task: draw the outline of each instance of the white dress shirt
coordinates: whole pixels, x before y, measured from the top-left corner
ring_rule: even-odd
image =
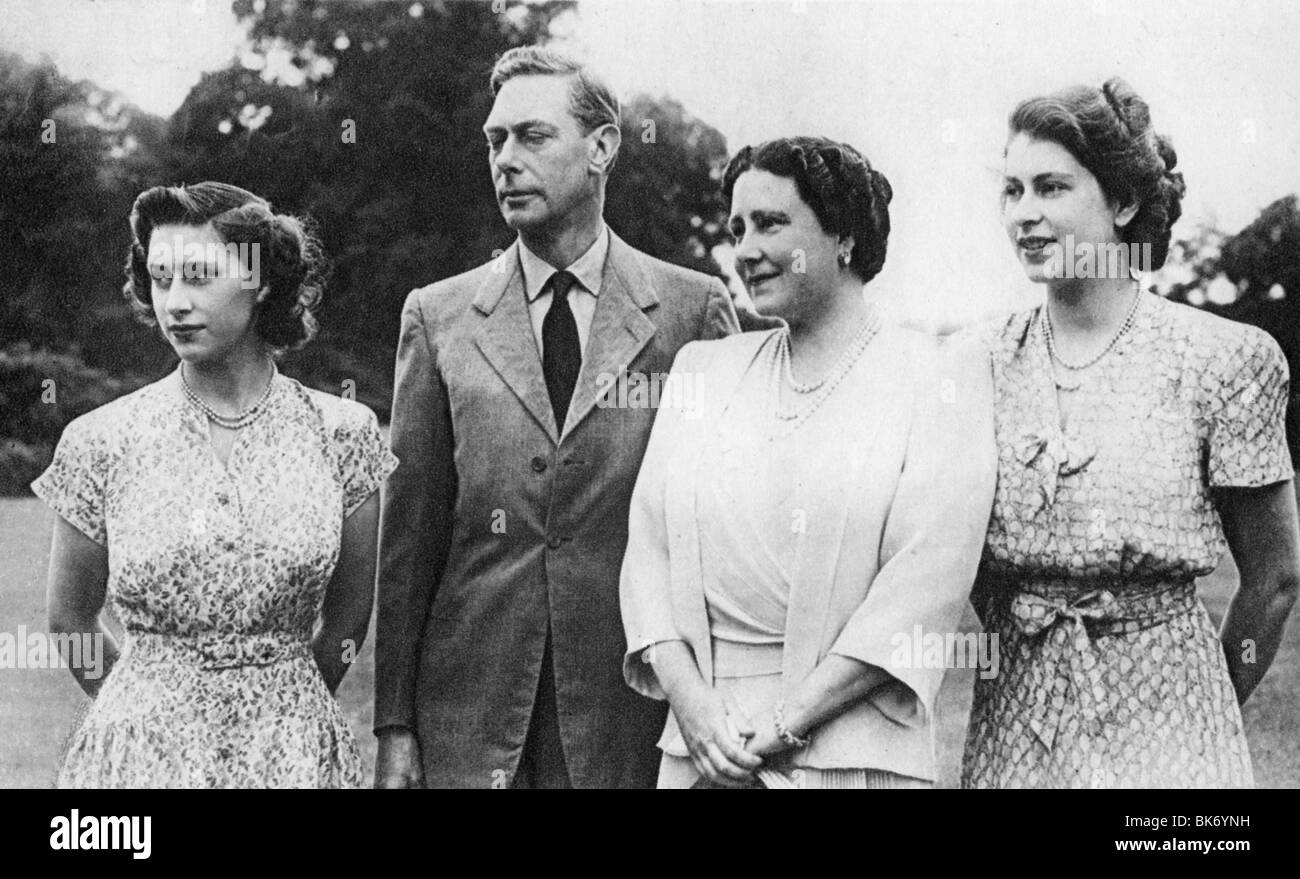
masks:
[[[569,289],[568,301],[576,323],[581,352],[585,352],[599,293],[603,282],[604,270],[609,247],[609,228],[603,225],[601,231],[589,249],[565,269],[575,276],[578,282]],[[540,357],[543,350],[543,322],[551,304],[552,292],[545,286],[553,274],[559,270],[534,253],[520,240],[519,253],[530,318]]]

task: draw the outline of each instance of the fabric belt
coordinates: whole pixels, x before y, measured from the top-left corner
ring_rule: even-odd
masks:
[[[270,665],[294,659],[312,659],[307,641],[286,633],[176,635],[139,631],[128,631],[123,660],[129,657],[139,662],[179,662],[195,665],[204,670]]]
[[[1054,629],[1064,628],[1068,637],[1064,647],[1068,669],[1067,679],[1074,696],[1061,702],[1045,694],[1029,706],[1028,726],[1051,752],[1059,728],[1073,709],[1088,717],[1096,714],[1096,701],[1085,670],[1094,665],[1094,638],[1132,633],[1164,624],[1199,608],[1194,581],[1164,584],[1138,589],[1129,588],[1121,592],[1098,588],[1083,592],[1050,584],[1020,585],[1009,601],[1009,616],[1014,628],[1025,637],[1040,640],[1040,648]]]
[[[753,644],[712,638],[713,648],[713,672],[715,677],[747,677],[781,673],[784,650],[784,643],[764,644]]]

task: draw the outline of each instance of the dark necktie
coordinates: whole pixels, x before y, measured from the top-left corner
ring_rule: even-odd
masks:
[[[568,291],[578,280],[568,271],[556,271],[545,284],[553,296],[542,326],[543,372],[557,427],[557,433],[562,433],[581,364],[581,351],[576,322],[567,298]]]

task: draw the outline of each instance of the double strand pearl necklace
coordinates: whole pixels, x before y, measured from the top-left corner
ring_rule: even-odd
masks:
[[[254,422],[265,410],[265,404],[270,396],[278,370],[273,360],[271,361],[272,371],[265,390],[259,399],[251,406],[234,416],[224,416],[217,412],[193,391],[185,377],[184,364],[181,365],[180,374],[183,391],[188,401],[211,421],[226,429],[239,430]]]
[[[848,374],[881,328],[881,320],[874,310],[863,320],[860,328],[847,348],[835,365],[820,380],[802,385],[793,378],[789,329],[780,330],[769,359],[770,384],[776,418],[783,430],[778,429],[778,435],[788,435],[810,418],[821,406]],[[788,411],[781,406],[781,384],[787,384],[801,399]]]
[[[1124,320],[1107,345],[1094,357],[1082,364],[1072,364],[1063,359],[1056,349],[1049,306],[1044,303],[1041,323],[1043,335],[1051,360],[1065,369],[1074,372],[1080,372],[1089,368],[1097,363],[1109,353],[1123,336],[1132,328],[1142,297],[1139,283],[1135,280],[1133,285],[1135,294],[1133,302]],[[1082,385],[1082,377],[1072,383],[1064,382],[1059,378],[1055,378],[1056,386],[1063,391],[1077,390]]]

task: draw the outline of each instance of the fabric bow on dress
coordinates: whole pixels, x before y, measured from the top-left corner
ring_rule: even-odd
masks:
[[[1040,699],[1029,705],[1028,726],[1050,753],[1058,732],[1072,714],[1091,723],[1103,722],[1096,708],[1103,696],[1094,695],[1094,686],[1105,686],[1095,675],[1094,638],[1133,632],[1167,622],[1176,616],[1195,610],[1195,583],[1175,583],[1127,595],[1118,595],[1107,589],[1096,589],[1080,594],[1043,595],[1023,590],[1015,593],[1010,602],[1010,617],[1015,628],[1026,637],[1044,636],[1040,650],[1055,652],[1064,662],[1068,677],[1068,688],[1058,692],[1054,699]],[[1059,626],[1066,626],[1066,638],[1052,643],[1050,631]]]
[[[1059,624],[1066,625],[1069,642],[1067,647],[1070,688],[1073,698],[1077,710],[1090,717],[1091,689],[1081,662],[1091,649],[1091,640],[1085,620],[1102,620],[1112,616],[1117,605],[1114,596],[1109,590],[1096,590],[1077,597],[1055,596],[1049,597],[1023,592],[1017,593],[1012,600],[1010,609],[1013,622],[1019,631],[1028,636],[1036,636]],[[1057,732],[1064,718],[1066,705],[1054,705],[1045,699],[1031,704],[1028,725],[1050,753]]]
[[[1095,448],[1065,434],[1059,427],[1049,426],[1028,432],[1019,439],[1015,447],[1016,458],[1025,466],[1038,471],[1041,475],[1039,486],[1040,504],[1036,512],[1051,506],[1054,502],[1059,479],[1082,472],[1095,459],[1097,452]]]

